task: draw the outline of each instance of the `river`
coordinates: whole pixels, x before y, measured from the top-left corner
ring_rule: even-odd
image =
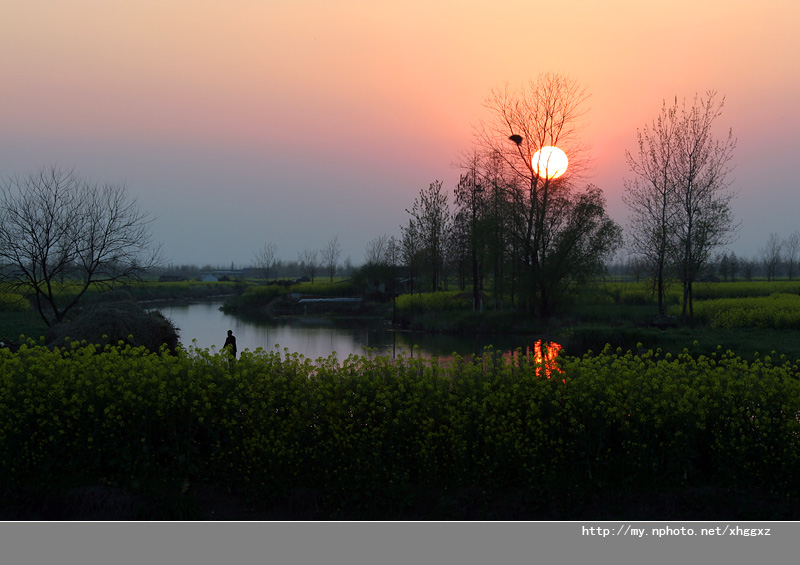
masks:
[[[488,335],[456,336],[418,332],[397,331],[378,320],[372,322],[305,317],[258,321],[225,313],[220,310],[222,302],[201,302],[203,303],[161,305],[156,307],[179,328],[181,342],[186,347],[193,345],[200,348],[221,348],[230,329],[236,337],[239,351],[261,348],[266,350],[285,349],[311,359],[330,356],[334,351],[339,359],[345,359],[351,354],[364,355],[368,348],[378,355],[398,355],[445,358],[455,353],[466,355],[482,352],[486,346],[491,345],[496,349],[509,350],[532,345],[531,336],[492,336]]]

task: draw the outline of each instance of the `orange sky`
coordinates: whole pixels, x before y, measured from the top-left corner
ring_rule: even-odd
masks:
[[[626,169],[624,151],[634,148],[636,130],[655,118],[664,99],[683,98],[714,89],[727,98],[721,129],[732,127],[739,143],[735,156],[736,215],[744,222],[735,251],[752,256],[773,231],[785,236],[799,228],[795,211],[800,203],[790,166],[800,147],[798,66],[800,9],[794,0],[641,2],[628,0],[555,2],[488,0],[379,2],[307,0],[140,0],[136,2],[25,0],[0,0],[0,175],[23,174],[43,164],[57,163],[99,180],[126,181],[142,207],[160,217],[152,229],[176,263],[247,264],[264,241],[275,241],[282,257],[293,260],[304,247],[320,247],[335,234],[354,264],[362,262],[365,242],[384,233],[397,235],[417,192],[439,178],[451,192],[459,174],[450,164],[472,144],[471,129],[486,116],[482,103],[494,87],[520,86],[547,70],[564,73],[580,81],[591,94],[585,137],[596,163],[591,180],[605,191],[612,216],[624,226],[627,214],[619,198]]]

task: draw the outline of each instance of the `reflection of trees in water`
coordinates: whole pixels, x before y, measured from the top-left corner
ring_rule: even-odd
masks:
[[[428,359],[435,359],[439,365],[450,365],[459,355],[466,363],[481,362],[488,362],[492,365],[496,362],[518,365],[536,365],[536,376],[556,377],[563,372],[558,366],[557,358],[564,347],[558,343],[527,339],[525,344],[520,344],[521,336],[512,341],[508,336],[499,336],[504,344],[498,347],[494,345],[464,350],[463,345],[467,340],[452,336],[436,336],[454,346],[462,346],[461,348],[453,347],[447,350],[439,349],[450,353],[437,353],[434,348],[420,346],[415,350],[411,340],[398,347],[395,342],[395,349],[392,354],[392,358],[396,358],[409,350],[413,353],[407,356]],[[411,337],[407,335],[398,335],[402,332],[394,332],[394,339]],[[430,338],[428,334],[421,334],[417,337]]]
[[[533,346],[536,340],[533,336],[505,335],[489,335],[485,334],[470,336],[443,334],[433,334],[421,332],[396,332],[391,332],[398,345],[397,349],[410,350],[416,345],[420,346],[415,355],[428,358],[435,357],[443,361],[452,359],[455,354],[471,358],[476,355],[481,355],[489,348],[494,351],[502,351],[509,354],[519,348],[523,351]]]
[[[200,303],[188,305],[182,304],[159,309],[181,329],[181,341],[188,346],[195,337],[199,347],[221,346],[227,329],[233,329],[240,349],[253,351],[259,347],[271,352],[277,344],[282,352],[285,347],[308,358],[327,357],[333,350],[341,360],[352,354],[363,355],[369,350],[372,355],[396,357],[402,354],[408,357],[436,358],[443,362],[452,358],[454,353],[466,357],[483,353],[486,347],[506,352],[533,347],[538,336],[502,335],[483,334],[468,336],[399,331],[387,326],[382,320],[314,318],[291,318],[267,320],[230,315],[220,311],[221,303]]]

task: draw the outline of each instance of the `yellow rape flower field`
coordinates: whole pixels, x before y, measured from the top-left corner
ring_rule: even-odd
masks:
[[[800,458],[800,383],[797,366],[785,358],[766,356],[749,362],[721,349],[708,357],[606,349],[580,357],[526,354],[502,355],[489,349],[469,361],[458,357],[446,364],[420,359],[356,356],[311,360],[287,351],[245,351],[238,360],[207,350],[150,353],[143,349],[79,344],[52,350],[30,340],[15,352],[0,349],[0,517],[76,517],[55,507],[78,489],[118,493],[119,519],[215,519],[202,509],[203,492],[227,493],[258,513],[234,516],[285,516],[269,509],[288,508],[310,519],[458,519],[703,518],[686,509],[683,515],[667,515],[666,506],[640,506],[658,493],[710,492],[758,498],[771,504],[739,504],[736,516],[713,515],[705,518],[795,519],[800,487],[795,477]],[[623,505],[634,498],[640,505]]]

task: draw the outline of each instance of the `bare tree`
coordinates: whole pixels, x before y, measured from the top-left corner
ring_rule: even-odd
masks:
[[[743,276],[748,282],[752,281],[754,275],[757,262],[754,258],[746,257],[748,258],[742,258],[739,262]]]
[[[345,258],[343,266],[343,275],[346,276],[352,275],[354,268],[351,257],[349,255]]]
[[[488,211],[488,190],[485,190],[482,172],[484,168],[480,154],[475,151],[462,166],[469,172],[462,174],[455,193],[456,202],[460,209],[455,218],[454,226],[466,228],[466,238],[468,256],[471,273],[473,301],[473,310],[478,309],[480,302],[480,292],[482,288],[482,259],[484,216]]]
[[[48,326],[61,321],[91,287],[108,286],[117,281],[134,279],[159,264],[159,248],[152,246],[149,228],[151,221],[126,194],[125,186],[120,184],[97,184],[78,177],[73,170],[65,170],[52,166],[20,178],[11,178],[0,187],[0,280],[13,286],[33,292],[38,312]],[[58,283],[76,284],[76,293],[64,293]]]
[[[631,241],[634,251],[647,258],[654,267],[660,313],[664,313],[664,276],[669,260],[673,261],[683,286],[682,317],[693,318],[693,284],[710,261],[713,250],[731,242],[738,225],[734,223],[730,206],[733,194],[728,191],[732,154],[736,144],[731,131],[722,139],[714,138],[713,124],[721,114],[724,100],[717,102],[715,92],[709,92],[704,100],[696,96],[690,108],[685,101],[679,104],[677,97],[671,106],[664,104],[657,119],[638,134],[638,154],[626,153],[629,166],[636,178],[626,184],[625,202],[631,212]]]
[[[417,230],[417,226],[413,219],[414,218],[410,218],[407,225],[401,226],[402,236],[400,244],[400,256],[408,271],[410,282],[410,292],[413,296],[414,288],[414,282],[418,275],[422,252],[421,240]]]
[[[451,225],[445,244],[445,256],[447,261],[445,271],[445,289],[451,275],[455,276],[458,289],[462,291],[466,290],[471,263],[470,242],[470,227],[467,212],[463,209],[458,209],[452,218]]]
[[[507,168],[502,157],[496,153],[484,154],[480,162],[485,195],[481,235],[485,238],[486,257],[484,261],[486,271],[491,268],[492,280],[492,292],[495,310],[503,307],[507,287],[510,291],[508,295],[513,305],[515,293],[516,274],[519,270],[516,250],[520,247],[518,238],[512,236],[514,202],[511,195],[519,193],[516,187],[520,180],[517,176],[507,175]]]
[[[338,235],[334,235],[323,248],[321,251],[323,265],[328,271],[330,282],[332,282],[337,269],[338,260],[341,254],[342,248],[338,241]]]
[[[676,107],[667,107],[665,102],[657,119],[637,132],[638,150],[635,154],[626,150],[626,161],[635,178],[625,181],[624,202],[630,211],[628,237],[631,250],[645,260],[645,264],[652,265],[659,316],[666,313],[665,299],[668,259],[675,254],[671,253],[677,210],[677,194],[672,175],[677,157],[677,141],[675,137],[676,119]]]
[[[514,91],[507,89],[493,92],[485,104],[492,112],[492,118],[477,129],[476,140],[479,146],[502,161],[510,177],[505,183],[510,200],[510,248],[520,274],[520,286],[526,293],[524,298],[529,309],[545,317],[551,315],[565,297],[572,284],[603,267],[603,261],[617,245],[622,232],[606,215],[602,195],[597,187],[588,187],[584,193],[579,193],[574,185],[586,169],[587,162],[579,135],[585,111],[583,107],[588,97],[584,88],[575,81],[558,74],[542,74],[525,89]],[[543,171],[532,162],[538,151],[547,146],[557,146],[569,156],[570,166],[566,174],[557,178]],[[583,253],[593,238],[604,243],[593,256]],[[573,221],[584,221],[586,229],[573,225]],[[579,263],[582,258],[590,261],[584,264]]]
[[[400,263],[401,259],[401,242],[395,236],[391,236],[388,240],[386,258],[388,265],[393,269],[393,277],[396,277],[396,269]],[[392,287],[394,287],[393,283]]]
[[[800,232],[795,231],[784,240],[785,258],[787,273],[789,280],[793,280],[797,264],[798,257],[798,253],[800,253]]]
[[[388,263],[389,248],[390,238],[388,234],[384,234],[368,241],[365,251],[365,265],[380,265]]]
[[[400,245],[396,237],[385,234],[370,240],[367,244],[365,252],[365,262],[358,271],[359,277],[365,280],[370,291],[383,291],[393,296],[396,290],[396,284],[397,268],[400,261]]]
[[[731,278],[731,282],[735,282],[738,273],[741,267],[739,260],[734,252],[731,252],[729,256],[729,261]]]
[[[264,247],[256,252],[255,257],[255,266],[261,274],[265,281],[265,282],[269,282],[270,275],[276,265],[277,259],[277,245],[273,242],[265,243]]]
[[[679,113],[677,99],[675,104],[677,151],[677,158],[673,172],[679,210],[676,237],[678,246],[677,263],[683,287],[682,318],[693,319],[693,284],[709,261],[713,250],[732,242],[739,225],[734,222],[730,205],[735,194],[728,192],[730,183],[728,176],[732,169],[731,162],[736,143],[731,130],[721,140],[715,137],[713,131],[714,122],[722,113],[724,98],[717,103],[715,92],[709,91],[704,99],[696,95],[692,106],[688,108],[684,100]]]
[[[298,262],[303,276],[308,276],[312,284],[319,268],[318,252],[317,250],[306,247],[303,251],[298,254]]]
[[[420,190],[419,196],[415,200],[411,210],[406,210],[411,216],[411,220],[415,226],[415,233],[420,239],[420,248],[423,254],[424,262],[430,276],[432,291],[438,291],[444,263],[444,254],[446,242],[451,225],[451,221],[447,194],[442,191],[442,181],[435,181],[426,189]]]
[[[718,267],[718,271],[721,276],[726,283],[729,279],[733,279],[732,274],[732,263],[731,258],[727,252],[718,257],[716,262]]]
[[[768,281],[773,281],[777,276],[781,261],[784,242],[781,239],[778,234],[773,232],[769,236],[765,246],[760,249],[761,258]]]

